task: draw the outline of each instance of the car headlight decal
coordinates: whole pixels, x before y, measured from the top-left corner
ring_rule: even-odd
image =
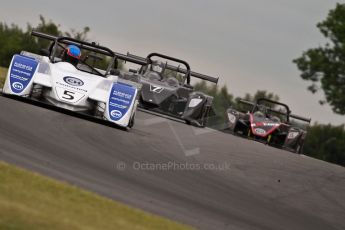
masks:
[[[286,138],[291,139],[295,139],[299,134],[299,132],[297,132],[293,131],[295,132],[290,132],[288,133],[288,137]]]
[[[235,123],[236,121],[236,116],[230,113],[228,113],[228,118],[231,123]]]
[[[40,62],[38,68],[38,73],[41,73],[47,75],[51,75],[51,70],[49,64],[45,62]]]
[[[191,100],[188,106],[188,107],[192,108],[195,107],[200,104],[203,100],[202,98],[195,98],[191,99]]]
[[[255,128],[255,130],[254,130],[256,134],[261,135],[265,135],[266,133],[266,131],[264,129],[260,128]]]

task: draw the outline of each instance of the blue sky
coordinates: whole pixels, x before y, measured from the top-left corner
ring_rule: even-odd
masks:
[[[328,106],[320,106],[318,100],[323,98],[323,93],[313,95],[306,90],[308,83],[301,80],[297,69],[291,60],[301,55],[303,50],[321,45],[326,42],[316,27],[316,23],[323,20],[327,15],[329,10],[335,7],[337,2],[344,3],[344,1],[324,0],[230,0],[177,0],[173,1],[155,0],[145,0],[109,1],[101,0],[90,2],[77,0],[73,1],[62,0],[51,2],[41,0],[25,1],[14,0],[10,1],[4,0],[0,9],[0,22],[13,23],[25,27],[28,21],[33,25],[37,25],[40,14],[49,19],[61,25],[61,29],[66,30],[72,28],[81,30],[85,25],[91,27],[90,38],[103,44],[118,52],[129,52],[143,56],[153,51],[168,54],[188,61],[194,71],[221,77],[220,84],[226,84],[230,92],[237,96],[241,96],[248,92],[255,93],[258,89],[265,90],[278,94],[283,102],[289,104],[293,113],[309,117],[318,122],[338,124],[345,123],[345,116],[334,115]]]

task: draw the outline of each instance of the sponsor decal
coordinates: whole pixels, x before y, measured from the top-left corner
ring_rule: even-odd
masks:
[[[84,99],[85,94],[68,89],[67,89],[64,87],[57,87],[59,86],[55,87],[56,93],[59,99],[62,101],[70,103],[75,103],[79,102],[83,97]]]
[[[235,123],[236,121],[236,116],[230,113],[228,113],[228,118],[231,123]]]
[[[75,91],[83,93],[87,93],[88,91],[82,88],[75,87],[68,84],[62,83],[57,81],[54,83],[57,83],[55,84],[64,88],[69,88],[74,90]]]
[[[68,84],[74,86],[79,87],[84,85],[84,82],[80,79],[74,77],[68,76],[67,76],[62,79]]]
[[[136,90],[134,87],[125,84],[119,83],[113,83],[113,85],[110,92],[108,106],[109,115],[111,119],[111,120],[116,121],[120,120],[128,111],[133,102],[135,96]]]
[[[272,127],[279,126],[279,124],[277,123],[265,123],[264,121],[263,126],[268,126]]]
[[[150,85],[150,91],[156,93],[160,93],[165,89],[163,87],[152,85]]]
[[[266,134],[266,131],[265,130],[260,128],[256,128],[255,130],[254,128],[255,133],[256,133],[260,135],[262,135]]]
[[[272,127],[276,127],[281,125],[277,123],[258,122],[256,123],[251,124],[252,127],[258,127],[256,126],[261,127],[259,126],[263,127],[262,126]]]
[[[13,84],[12,82],[12,87],[17,90],[22,90],[24,87],[22,83],[18,82],[14,82]]]
[[[191,99],[191,100],[188,106],[190,108],[196,107],[198,105],[204,100],[200,98],[195,98]]]
[[[286,138],[291,139],[295,139],[299,134],[299,132],[289,132],[288,137]]]
[[[121,111],[117,110],[112,110],[110,113],[111,116],[117,118],[121,118],[122,116],[122,115]]]
[[[22,93],[29,84],[37,68],[38,64],[38,62],[34,59],[19,55],[14,55],[12,63],[10,70],[10,85],[12,92],[18,94]]]

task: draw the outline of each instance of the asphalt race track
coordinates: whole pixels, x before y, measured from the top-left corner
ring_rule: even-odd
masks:
[[[345,168],[273,148],[262,144],[208,129],[198,129],[179,122],[166,119],[138,111],[135,129],[127,132],[4,97],[0,97],[0,159],[87,189],[138,208],[157,214],[203,229],[295,229],[321,229],[345,229]]]

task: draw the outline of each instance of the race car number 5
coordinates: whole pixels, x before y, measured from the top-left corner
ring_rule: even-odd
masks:
[[[74,94],[76,93],[69,91],[65,90],[63,93],[63,94],[62,98],[66,100],[73,100],[74,98]]]

